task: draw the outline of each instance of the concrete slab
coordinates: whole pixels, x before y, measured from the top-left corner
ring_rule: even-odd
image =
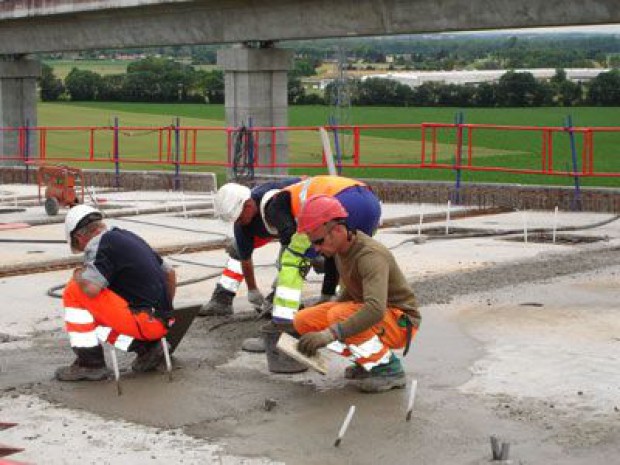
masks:
[[[211,330],[222,318],[198,318],[176,355],[173,383],[158,373],[143,377],[123,372],[124,395],[117,398],[112,382],[69,385],[50,381],[54,368],[72,358],[62,326],[60,301],[47,296],[44,291],[69,279],[70,270],[0,278],[0,405],[4,420],[23,423],[25,428],[2,441],[26,447],[26,454],[14,458],[36,462],[43,453],[49,453],[49,463],[62,463],[62,441],[79,452],[83,462],[100,461],[106,448],[121,462],[248,463],[264,464],[274,461],[298,464],[380,463],[481,464],[490,460],[489,434],[496,434],[511,443],[513,463],[557,463],[576,465],[614,462],[620,445],[618,343],[620,225],[618,221],[573,234],[609,236],[607,241],[577,245],[512,242],[494,236],[453,239],[437,236],[420,245],[412,243],[416,225],[381,230],[376,237],[392,250],[421,299],[423,323],[410,355],[404,360],[408,377],[418,380],[418,391],[412,423],[404,422],[407,391],[395,391],[378,396],[362,396],[341,378],[346,361],[334,359],[325,378],[315,373],[282,376],[268,373],[265,356],[239,352],[241,339],[256,334],[261,322],[243,321]],[[180,244],[221,237],[231,231],[225,224],[208,218],[181,218],[173,213],[107,220],[109,224],[133,229],[154,244]],[[203,276],[211,279],[179,288],[177,302],[207,301],[227,256],[222,249],[190,254],[178,253],[167,258],[177,269],[180,282]],[[521,228],[521,212],[453,221],[460,227],[493,231]],[[38,248],[51,257],[67,256],[66,244],[2,246],[0,263],[33,259]],[[259,287],[267,294],[276,271],[273,266],[279,247],[273,243],[255,251]],[[0,240],[17,234],[24,238],[63,237],[61,223],[14,231],[0,231]],[[579,227],[613,218],[609,216],[562,212],[557,223]],[[339,450],[330,446],[351,403],[357,406],[357,414]],[[412,215],[419,206],[385,205],[387,217]],[[528,212],[528,224],[539,228],[550,224],[549,212]],[[234,306],[239,315],[252,311],[243,285]],[[322,277],[311,273],[303,296],[308,297],[318,294]],[[536,281],[524,283],[520,270],[534,267],[540,272]],[[503,274],[482,283],[466,281],[496,271]],[[262,407],[266,398],[277,399],[277,407],[268,413]],[[132,357],[121,356],[121,365],[126,369]],[[443,206],[424,206],[430,211],[442,211]],[[442,228],[446,224],[439,222],[425,227]],[[596,257],[596,263],[586,263],[589,257]]]

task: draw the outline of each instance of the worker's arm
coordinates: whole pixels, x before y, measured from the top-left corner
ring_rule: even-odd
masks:
[[[340,340],[349,337],[372,327],[383,319],[387,306],[389,274],[389,263],[379,254],[373,253],[369,253],[359,257],[357,264],[357,269],[362,281],[363,295],[363,303],[362,307],[348,318],[337,325]]]
[[[165,273],[166,285],[168,293],[169,294],[171,303],[173,302],[175,297],[177,285],[177,281],[176,272],[174,268],[164,261],[163,260],[162,267]]]
[[[104,287],[99,283],[91,280],[87,278],[88,274],[87,267],[77,267],[73,273],[73,278],[80,288],[84,294],[90,298],[96,297],[101,291]]]
[[[243,274],[245,278],[247,287],[249,291],[256,290],[257,288],[254,271],[252,258],[240,261]]]

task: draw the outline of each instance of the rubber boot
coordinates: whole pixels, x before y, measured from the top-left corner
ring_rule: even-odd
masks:
[[[388,363],[374,367],[370,371],[368,377],[361,379],[358,386],[361,391],[368,393],[375,393],[387,391],[392,389],[405,387],[406,383],[406,377],[400,359],[393,354]]]
[[[131,366],[131,367],[134,372],[147,372],[156,370],[159,365],[163,362],[164,358],[163,346],[162,345],[161,340],[155,341],[140,341],[134,340],[129,350],[138,353]]]
[[[266,345],[265,341],[263,337],[254,337],[245,339],[242,344],[242,350],[247,352],[254,353],[264,353],[266,350]],[[295,331],[292,323],[275,323],[270,321],[264,325],[266,326],[271,325],[275,328],[283,332],[286,332],[298,338],[299,334]]]
[[[222,286],[218,284],[214,291],[210,301],[202,306],[197,315],[204,316],[228,316],[233,314],[233,310],[232,303],[235,295],[229,291],[225,290]]]
[[[100,345],[92,348],[72,348],[77,356],[76,360],[71,365],[58,368],[55,373],[55,378],[60,381],[72,382],[81,381],[97,381],[107,379],[111,373],[106,367],[103,353],[103,349]]]

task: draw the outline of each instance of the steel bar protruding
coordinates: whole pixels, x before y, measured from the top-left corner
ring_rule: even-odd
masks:
[[[163,351],[165,360],[166,368],[167,374],[168,372],[168,376],[170,383],[172,380],[172,369],[170,353],[168,344],[166,338],[162,338],[161,341]]]
[[[120,381],[120,372],[117,357],[115,348],[112,346],[110,346],[110,355],[112,363],[115,380],[117,391],[118,396],[122,395],[122,391]]]

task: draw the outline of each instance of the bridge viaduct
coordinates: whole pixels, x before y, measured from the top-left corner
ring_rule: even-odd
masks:
[[[620,23],[620,2],[614,0],[260,0],[0,0],[0,127],[36,126],[36,79],[40,74],[40,64],[28,56],[34,53],[139,47],[202,44],[232,44],[218,53],[218,63],[225,72],[225,101],[227,126],[238,126],[252,118],[254,126],[287,126],[287,73],[292,61],[291,52],[274,46],[277,41],[339,37],[369,36],[451,31]],[[17,137],[0,132],[0,158],[17,154]],[[279,160],[285,157],[286,141],[282,137],[276,141]],[[30,138],[29,154],[36,154],[37,141]],[[260,142],[269,147],[270,141]]]

